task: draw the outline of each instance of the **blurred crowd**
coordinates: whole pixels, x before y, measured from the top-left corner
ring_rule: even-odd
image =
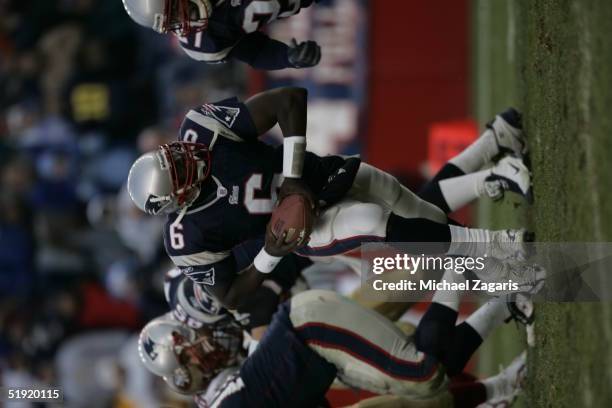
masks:
[[[142,377],[128,374],[140,370],[134,336],[147,320],[167,310],[163,297],[162,278],[169,266],[163,251],[160,220],[146,216],[133,207],[124,186],[130,165],[137,155],[173,138],[185,111],[205,100],[214,100],[244,93],[247,73],[240,64],[205,65],[188,59],[178,47],[174,39],[137,26],[127,17],[120,0],[0,0],[0,215],[0,365],[2,385],[57,384],[64,388],[65,398],[75,406],[130,406],[129,400],[141,406],[151,406]]]

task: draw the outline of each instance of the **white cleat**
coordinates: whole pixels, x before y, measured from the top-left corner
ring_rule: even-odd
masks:
[[[531,176],[529,170],[521,158],[514,156],[506,156],[497,163],[491,170],[491,175],[487,176],[484,183],[485,192],[492,200],[498,200],[503,197],[505,191],[510,191],[518,194],[524,197],[529,203],[533,202],[533,197],[531,185]]]
[[[527,374],[526,356],[526,352],[523,352],[510,363],[505,369],[501,369],[500,373],[488,382],[495,387],[494,395],[497,397],[477,406],[477,408],[497,408],[508,407],[512,405],[516,398],[520,393]]]
[[[526,260],[528,257],[529,249],[526,243],[534,241],[534,237],[533,233],[529,232],[525,229],[505,229],[507,230],[492,231],[491,242],[487,244],[490,251],[489,255],[500,260]]]
[[[524,156],[527,152],[527,147],[523,132],[522,125],[521,115],[515,108],[509,108],[496,116],[492,121],[487,124],[487,128],[492,130],[500,152],[503,153],[512,153],[519,156]]]
[[[521,265],[516,265],[510,264],[508,268],[508,278],[518,284],[518,291],[530,295],[535,295],[544,287],[547,275],[546,269],[537,264]]]
[[[521,324],[525,325],[525,326],[533,324],[535,319],[534,306],[533,302],[526,294],[519,293],[507,295],[507,305],[511,316],[507,320],[514,320]]]
[[[486,274],[481,272],[479,276],[482,280],[488,283],[512,283],[517,286],[505,288],[488,293],[492,296],[500,296],[509,295],[515,293],[522,293],[530,295],[534,295],[544,288],[547,275],[546,269],[537,264],[529,264],[524,262],[506,261],[487,257],[484,262]]]
[[[508,321],[513,320],[521,324],[525,327],[527,338],[527,344],[531,347],[535,347],[535,332],[534,325],[535,317],[534,304],[530,297],[521,293],[507,295],[507,303],[508,309],[511,315],[507,320]]]

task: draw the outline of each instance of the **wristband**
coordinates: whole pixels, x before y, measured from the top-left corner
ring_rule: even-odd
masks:
[[[256,269],[260,272],[266,274],[272,272],[276,266],[280,261],[283,257],[277,257],[269,255],[265,250],[265,248],[262,248],[255,258],[253,263]]]
[[[302,176],[306,147],[306,136],[291,136],[283,138],[283,176],[286,178],[299,178]]]

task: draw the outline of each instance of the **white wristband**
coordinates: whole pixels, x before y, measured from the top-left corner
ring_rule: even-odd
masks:
[[[280,261],[283,257],[277,257],[269,255],[265,250],[265,248],[262,248],[255,258],[253,263],[255,267],[259,272],[264,273],[269,273],[273,271],[276,266]]]
[[[283,138],[283,176],[287,178],[299,178],[302,176],[306,147],[306,136],[291,136]]]

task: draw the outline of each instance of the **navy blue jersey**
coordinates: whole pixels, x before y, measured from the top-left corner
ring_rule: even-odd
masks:
[[[282,146],[274,147],[257,140],[258,135],[246,106],[234,98],[211,104],[206,104],[189,111],[180,129],[179,140],[207,145],[211,152],[211,174],[200,195],[188,210],[179,224],[173,224],[178,214],[169,214],[164,230],[164,241],[167,252],[175,264],[185,274],[199,284],[213,286],[229,286],[238,272],[248,267],[263,246],[266,227],[277,199],[277,190],[282,180]],[[329,203],[341,198],[350,187],[358,167],[359,159],[354,158],[347,160],[338,156],[320,157],[308,152],[305,159],[303,180],[318,198]],[[286,272],[277,272],[283,268],[277,267],[269,277],[280,282],[288,277]],[[341,180],[341,188],[330,188],[337,180]],[[280,284],[289,287],[294,283]],[[342,172],[341,178],[334,176]],[[350,172],[352,177],[344,177]]]
[[[244,61],[256,67],[267,69],[280,69],[289,67],[287,56],[288,47],[282,43],[271,39],[259,31],[263,26],[276,19],[288,17],[298,13],[301,9],[311,5],[312,0],[267,0],[263,1],[245,0],[224,0],[215,5],[206,30],[192,33],[185,37],[179,37],[181,46],[188,55],[192,58],[210,63],[219,63],[233,57]]]
[[[243,301],[237,310],[229,310],[225,308],[213,297],[206,292],[202,285],[196,283],[181,272],[179,268],[173,268],[166,274],[164,282],[164,294],[173,316],[177,320],[191,327],[198,329],[206,325],[237,323],[249,332],[254,328],[269,324],[280,301],[289,297],[291,289],[299,277],[302,270],[312,263],[309,259],[292,254],[284,258],[279,264],[277,274],[270,279],[266,279],[256,291]]]
[[[337,369],[314,351],[296,334],[289,318],[289,306],[285,304],[280,307],[266,333],[254,353],[245,360],[239,372],[228,378],[210,402],[210,406],[222,408],[272,408],[301,407],[308,408],[324,406],[325,394],[336,377]]]

